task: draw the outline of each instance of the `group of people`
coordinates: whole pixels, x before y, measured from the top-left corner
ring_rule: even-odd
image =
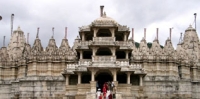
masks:
[[[97,90],[97,99],[115,99],[115,87],[114,82],[109,82],[111,81],[105,82],[102,87],[101,89],[98,83],[98,80],[97,82],[97,86],[96,84]]]

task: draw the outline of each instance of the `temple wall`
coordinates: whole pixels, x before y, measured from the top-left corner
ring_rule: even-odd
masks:
[[[53,78],[54,80],[51,79],[52,80],[46,80],[44,79],[48,79],[50,78],[48,78],[42,77],[44,78],[40,78],[40,80],[33,80],[35,81],[27,80],[19,82],[20,84],[19,89],[20,95],[19,97],[27,98],[31,98],[35,97],[39,98],[44,99],[52,97],[58,99],[62,99],[63,96],[64,98],[65,92],[65,82],[62,80],[55,79]]]
[[[192,85],[192,98],[195,99],[199,99],[200,95],[200,83],[198,82],[193,82]]]
[[[0,90],[1,88],[0,93],[0,99],[11,99],[11,85],[9,84],[0,84]]]

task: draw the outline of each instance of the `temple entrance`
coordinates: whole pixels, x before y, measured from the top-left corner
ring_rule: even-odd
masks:
[[[113,78],[111,74],[107,72],[101,72],[97,74],[95,78],[96,81],[98,81],[99,87],[101,90],[102,92],[103,85],[104,83],[109,81],[112,82]]]

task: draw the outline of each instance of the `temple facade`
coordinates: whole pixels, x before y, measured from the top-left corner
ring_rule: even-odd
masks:
[[[24,32],[19,28],[12,33],[8,46],[1,47],[0,52],[0,99],[96,99],[96,85],[98,82],[100,90],[105,82],[112,81],[115,85],[115,93],[116,99],[200,99],[200,42],[196,31],[191,25],[186,29],[182,39],[177,45],[176,49],[172,46],[171,37],[167,38],[165,45],[161,46],[159,43],[158,35],[151,43],[146,42],[146,37],[142,38],[140,42],[136,44],[133,31],[131,40],[128,38],[131,33],[128,27],[120,24],[113,19],[107,16],[103,11],[103,6],[100,7],[100,17],[95,20],[90,24],[79,28],[78,35],[71,48],[65,35],[59,47],[56,45],[56,41],[53,36],[49,40],[47,47],[43,49],[39,35],[39,28],[34,43],[32,46],[25,40]]]

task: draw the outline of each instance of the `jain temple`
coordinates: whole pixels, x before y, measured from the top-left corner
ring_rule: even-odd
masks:
[[[182,41],[177,44],[176,48],[172,47],[171,37],[167,38],[163,47],[159,43],[158,36],[153,40],[151,44],[146,42],[146,28],[144,31],[144,36],[139,43],[134,41],[134,31],[130,32],[129,27],[120,24],[113,19],[107,16],[103,11],[103,6],[100,6],[100,17],[90,23],[91,24],[80,27],[76,34],[80,35],[75,39],[72,47],[69,46],[66,36],[62,39],[60,46],[57,46],[54,37],[50,38],[47,46],[41,46],[42,39],[39,38],[39,28],[33,44],[29,44],[28,40],[26,41],[24,32],[18,26],[18,29],[14,30],[11,36],[8,46],[3,45],[0,50],[0,99],[98,99],[96,85],[99,85],[101,90],[103,84],[109,81],[114,82],[115,90],[111,93],[116,96],[112,99],[200,99],[200,45],[199,38],[195,29],[191,25],[187,28],[185,30]],[[133,38],[128,39],[129,35]],[[157,36],[158,34],[158,28],[157,30]]]

